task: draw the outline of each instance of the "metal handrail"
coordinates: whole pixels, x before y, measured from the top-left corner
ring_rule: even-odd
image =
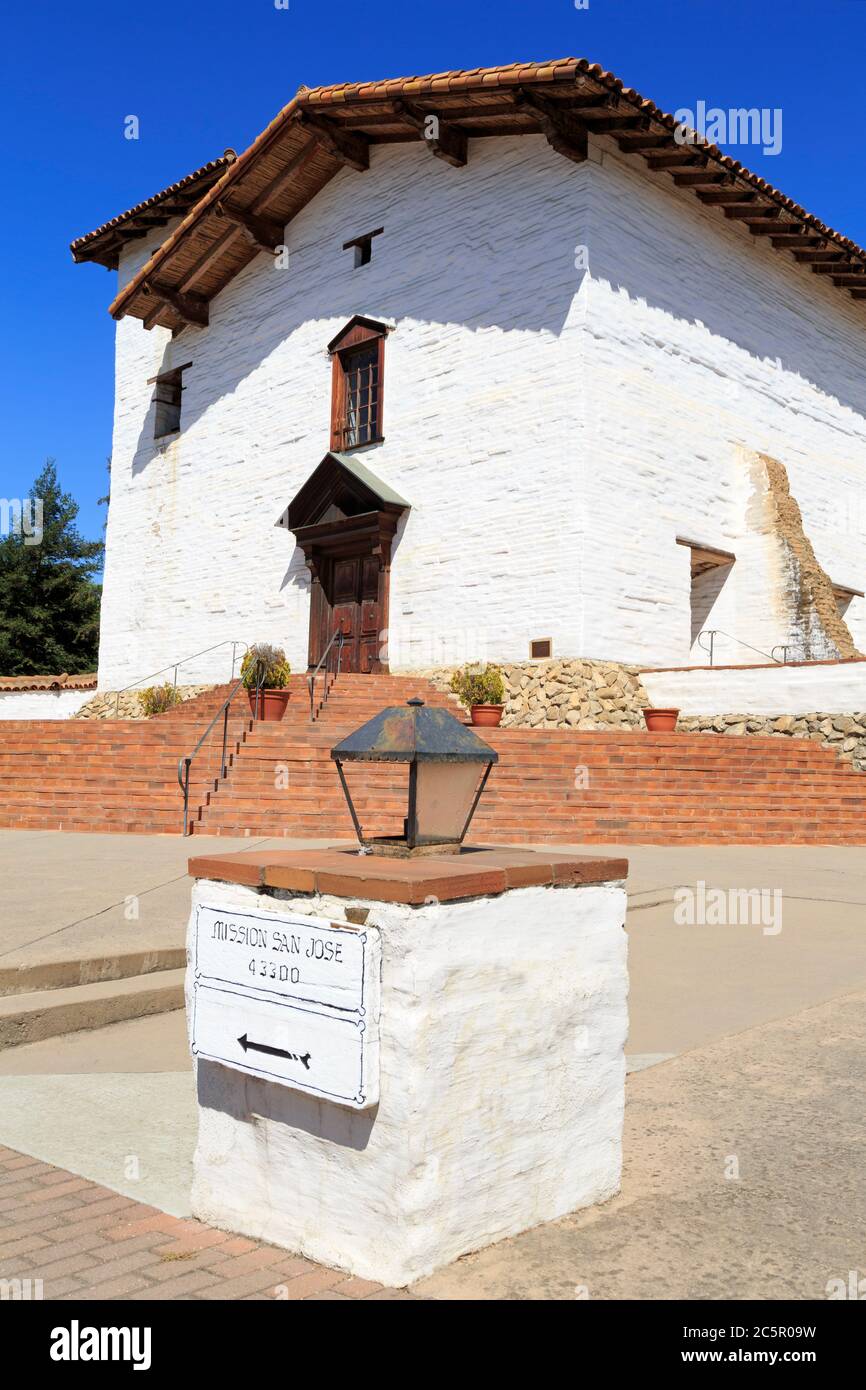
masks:
[[[215,789],[220,780],[225,780],[228,771],[226,762],[229,710],[238,692],[244,684],[243,677],[240,677],[233,687],[229,695],[189,755],[182,756],[178,762],[178,782],[183,795],[183,836],[189,836],[189,806],[190,772],[192,764],[219,720],[223,718],[222,748],[219,771],[215,783]],[[255,688],[256,696],[255,701],[254,718],[258,721],[260,710],[262,685],[259,681]]]
[[[342,650],[345,643],[345,637],[342,628],[338,628],[334,633],[313,673],[308,678],[308,682],[310,702],[310,723],[315,722],[316,718],[315,693],[316,682],[320,671],[328,660],[335,643],[337,647],[337,669],[335,673],[335,680],[339,675],[341,670]],[[324,684],[323,705],[328,701],[329,689],[326,669]]]
[[[231,645],[233,650],[231,678],[234,678],[235,668],[237,661],[237,647],[243,647],[245,653],[248,649],[248,644],[230,639],[226,639],[208,648],[191,655],[134,681],[115,693],[115,717],[118,717],[119,703],[121,695],[154,678],[167,672],[173,670],[173,689],[177,689],[177,674],[179,669],[194,660],[224,646]]]
[[[787,657],[788,647],[778,643],[769,654],[720,629],[712,629],[710,630],[703,630],[696,636],[697,645],[709,655],[709,665],[712,669],[714,662],[714,640],[716,636],[723,636],[777,664],[787,664]],[[703,636],[708,636],[710,640],[709,648],[700,641]],[[784,652],[781,662],[773,654],[780,649]]]

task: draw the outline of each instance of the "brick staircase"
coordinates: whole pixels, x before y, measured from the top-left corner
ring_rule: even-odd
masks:
[[[177,778],[178,760],[189,752],[227,697],[229,687],[219,687],[151,720],[41,721],[10,721],[0,724],[0,828],[103,832],[178,833],[182,824],[182,800]],[[239,713],[229,721],[228,759],[232,763],[252,730],[252,720]],[[203,799],[206,792],[200,781],[193,789]]]
[[[613,731],[489,730],[482,734],[501,754],[472,827],[475,841],[590,843],[863,844],[866,840],[866,780],[827,748],[805,740]],[[181,825],[181,798],[177,782],[177,759],[188,754],[226,696],[222,687],[149,722],[11,722],[0,725],[0,827],[177,834]],[[353,838],[351,822],[329,753],[335,743],[386,705],[401,703],[414,694],[459,713],[457,704],[423,680],[410,677],[342,675],[315,725],[311,726],[305,678],[293,676],[290,708],[283,723],[254,725],[239,705],[229,724],[229,777],[215,791],[200,760],[195,767],[190,805],[193,834]],[[377,834],[401,832],[403,770],[368,765],[349,770],[363,824]]]

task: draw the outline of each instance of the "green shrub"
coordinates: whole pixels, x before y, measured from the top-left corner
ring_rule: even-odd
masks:
[[[161,686],[151,687],[141,691],[139,696],[142,710],[145,716],[149,718],[163,713],[183,702],[176,688],[171,683],[167,682]]]
[[[500,668],[494,665],[475,664],[466,666],[454,673],[450,685],[451,690],[467,708],[480,704],[501,705],[505,703],[505,686]]]
[[[258,643],[252,645],[244,656],[241,668],[241,676],[246,689],[254,689],[258,686],[264,689],[283,689],[289,684],[290,667],[284,650],[265,643]]]

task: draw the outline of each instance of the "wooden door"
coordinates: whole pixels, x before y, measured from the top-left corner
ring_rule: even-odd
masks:
[[[333,563],[332,580],[332,600],[333,616],[332,631],[340,628],[344,639],[341,664],[342,671],[353,673],[360,671],[360,610],[359,597],[362,562],[359,556],[347,559],[335,559]]]
[[[379,669],[379,650],[382,626],[382,609],[380,591],[380,567],[376,557],[368,555],[334,560],[331,573],[332,633],[339,627],[344,637],[341,666],[342,670],[351,673],[367,673]]]
[[[376,557],[368,556],[362,560],[361,568],[359,600],[360,610],[359,639],[359,670],[368,673],[380,670],[379,652],[382,641],[383,619],[381,587],[382,574]]]

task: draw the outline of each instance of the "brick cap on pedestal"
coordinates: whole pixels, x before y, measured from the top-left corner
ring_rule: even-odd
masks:
[[[569,887],[626,879],[629,861],[622,858],[606,858],[553,851],[536,852],[517,848],[464,848],[461,854],[419,859],[398,859],[358,854],[357,850],[335,849],[296,851],[262,850],[220,855],[206,855],[190,859],[188,869],[191,876],[261,888],[279,889],[349,898],[361,898],[416,905],[430,898],[445,901],[502,893],[510,889],[541,885]]]

